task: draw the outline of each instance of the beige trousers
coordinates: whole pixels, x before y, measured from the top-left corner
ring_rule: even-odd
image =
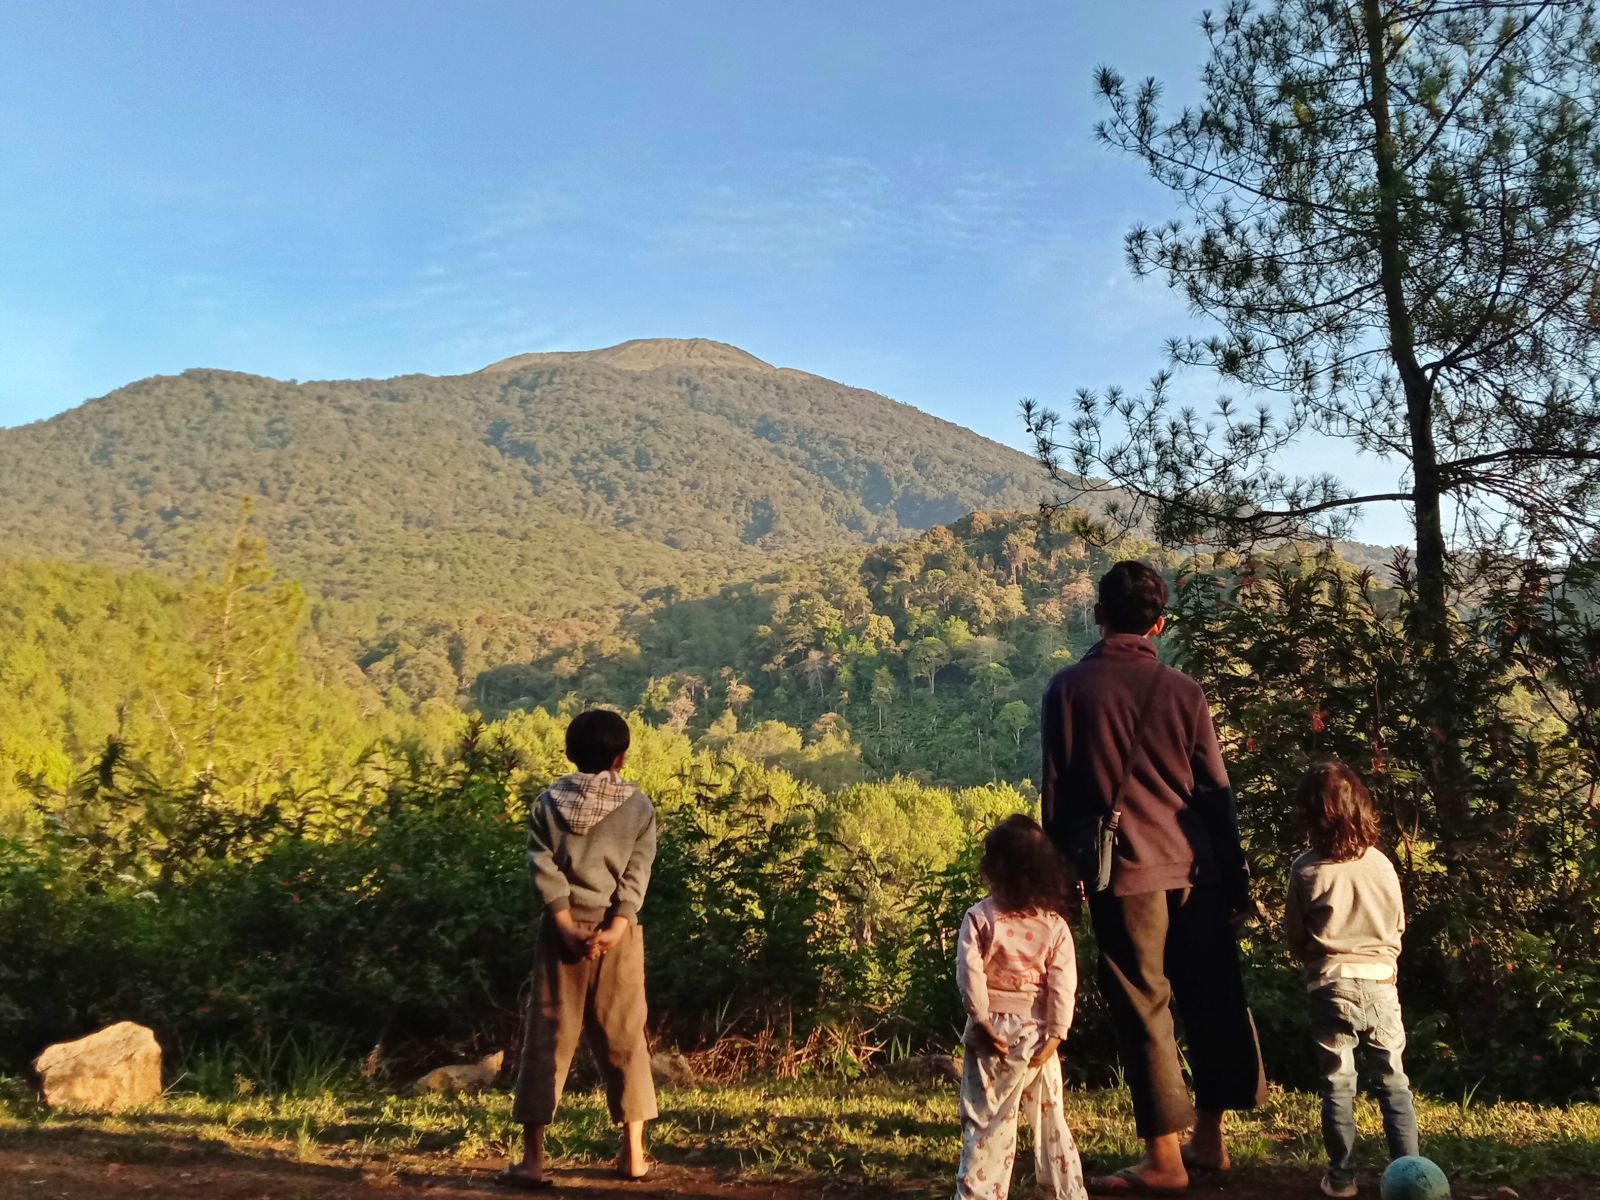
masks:
[[[521,1124],[548,1125],[553,1120],[581,1036],[586,1035],[604,1080],[611,1117],[618,1123],[654,1119],[658,1114],[647,1039],[643,928],[631,924],[623,940],[597,961],[574,958],[567,952],[551,917],[542,918],[536,953],[513,1114]]]

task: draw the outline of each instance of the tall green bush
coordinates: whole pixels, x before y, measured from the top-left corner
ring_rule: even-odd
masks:
[[[39,835],[0,842],[0,1064],[17,1069],[46,1043],[120,1018],[143,1020],[184,1055],[222,1044],[280,1044],[290,1036],[363,1053],[380,1041],[393,1053],[428,1045],[464,1049],[514,1039],[538,913],[526,874],[524,816],[539,790],[561,772],[565,718],[530,711],[493,727],[471,726],[454,753],[442,759],[400,746],[369,757],[345,787],[309,794],[284,792],[250,805],[201,785],[168,787],[116,745],[66,790],[45,796]],[[976,898],[971,874],[958,871],[987,822],[1029,802],[1010,787],[946,790],[904,780],[852,787],[831,797],[788,774],[638,723],[628,772],[657,800],[661,843],[644,917],[657,1028],[670,1039],[695,1044],[726,1034],[780,1029],[799,1038],[820,1024],[881,1031],[908,1041],[948,1043],[953,1032],[950,932],[925,938],[931,880],[962,906]]]
[[[65,789],[44,795],[36,834],[0,841],[0,1069],[18,1070],[46,1043],[125,1017],[150,1023],[182,1060],[217,1062],[216,1047],[232,1047],[341,1046],[354,1058],[381,1041],[391,1054],[465,1052],[514,1040],[538,912],[526,878],[524,817],[536,793],[564,770],[564,716],[536,710],[468,729],[449,755],[398,745],[368,756],[345,783],[322,790],[229,796],[218,781],[168,785],[115,745]],[[1415,1074],[1428,1087],[1563,1098],[1593,1089],[1600,992],[1596,832],[1582,741],[1573,734],[1568,687],[1546,699],[1512,657],[1483,649],[1516,606],[1485,607],[1459,634],[1475,683],[1473,736],[1465,750],[1477,783],[1469,829],[1442,826],[1422,770],[1436,738],[1411,716],[1417,686],[1406,630],[1408,596],[1324,564],[1191,573],[1177,590],[1177,658],[1207,685],[1218,712],[1267,921],[1245,937],[1249,979],[1274,1078],[1309,1082],[1303,987],[1274,932],[1287,865],[1302,839],[1290,800],[1299,771],[1317,754],[1340,753],[1372,780],[1412,914],[1402,975]],[[900,777],[826,791],[772,767],[635,719],[628,771],[657,801],[661,843],[645,917],[655,1028],[667,1039],[694,1046],[727,1034],[804,1038],[819,1027],[870,1032],[880,1044],[949,1049],[963,1020],[953,981],[954,938],[963,912],[982,895],[976,848],[992,822],[1035,801],[1006,784],[955,790]],[[1080,927],[1081,998],[1066,1063],[1074,1079],[1102,1083],[1115,1073],[1115,1044],[1093,980],[1093,937]]]

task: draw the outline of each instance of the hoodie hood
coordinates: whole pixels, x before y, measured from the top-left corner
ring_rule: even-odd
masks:
[[[636,791],[635,785],[622,779],[615,770],[592,774],[579,772],[567,775],[554,782],[546,792],[550,803],[573,835],[585,835],[629,799]]]

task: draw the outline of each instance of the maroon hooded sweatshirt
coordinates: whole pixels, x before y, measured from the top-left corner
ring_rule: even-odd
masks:
[[[1240,842],[1234,802],[1206,696],[1197,681],[1174,669],[1160,666],[1154,642],[1137,634],[1110,634],[1077,662],[1056,673],[1045,690],[1042,713],[1044,823],[1058,842],[1074,818],[1107,813],[1135,737],[1138,710],[1155,671],[1161,671],[1148,710],[1141,748],[1124,791],[1111,891],[1122,896],[1217,883],[1236,899],[1248,891],[1248,873]]]

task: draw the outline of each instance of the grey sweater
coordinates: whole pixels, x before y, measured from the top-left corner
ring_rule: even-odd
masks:
[[[1339,967],[1352,966],[1363,972],[1385,970],[1391,977],[1396,966],[1406,922],[1399,880],[1391,860],[1378,848],[1368,848],[1359,858],[1347,861],[1330,861],[1314,850],[1307,850],[1292,864],[1284,914],[1284,934],[1291,950],[1306,969],[1308,981],[1314,984],[1338,973]]]
[[[636,923],[646,893],[656,852],[657,830],[654,806],[644,791],[634,788],[630,796],[586,831],[575,832],[547,791],[541,794],[529,813],[528,858],[533,883],[549,913],[571,909],[577,919],[598,923],[617,915]]]

